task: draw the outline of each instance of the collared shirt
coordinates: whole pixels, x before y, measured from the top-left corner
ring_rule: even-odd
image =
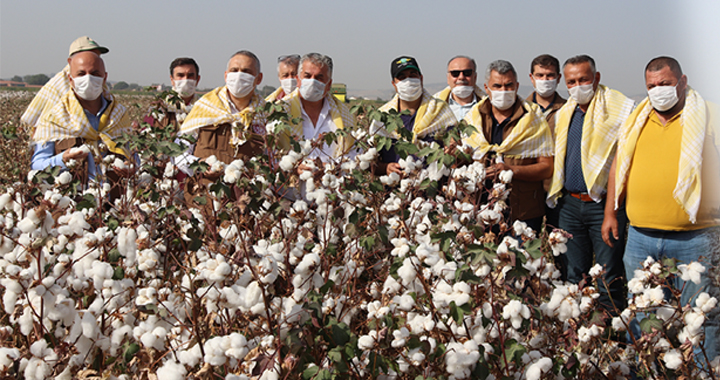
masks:
[[[557,93],[554,93],[553,98],[549,104],[545,107],[544,107],[537,102],[537,93],[533,91],[532,96],[532,102],[538,105],[542,112],[545,113],[547,110],[552,108],[555,102],[556,97]]]
[[[330,107],[327,99],[323,99],[323,106],[318,117],[316,125],[314,125],[301,104],[303,131],[303,138],[307,140],[315,140],[322,134],[330,132],[335,132],[337,128],[330,114]],[[308,156],[308,158],[313,159],[319,157],[323,162],[327,162],[333,160],[337,149],[337,143],[333,142],[330,146],[323,144],[321,148],[314,149]]]
[[[489,113],[492,119],[491,139],[490,144],[497,145],[501,145],[504,139],[504,131],[512,119],[512,117],[505,118],[502,122],[498,122],[493,113]]]
[[[582,135],[584,119],[586,114],[577,106],[573,114],[568,130],[566,155],[565,164],[565,181],[564,186],[567,191],[574,193],[587,193],[587,187],[585,181],[582,167],[581,150]]]
[[[59,166],[64,169],[68,169],[62,159],[63,151],[55,155],[55,142],[51,142],[41,143],[37,143],[35,147],[35,151],[32,158],[32,170],[42,170],[49,167]],[[100,109],[97,114],[93,114],[84,108],[83,110],[91,126],[96,130],[98,130],[101,116],[109,104],[105,98],[101,95],[102,104]],[[94,178],[97,171],[97,168],[92,155],[88,155],[88,174],[89,178]]]
[[[466,115],[479,100],[473,91],[473,98],[471,102],[465,105],[462,105],[455,101],[451,93],[448,98],[448,104],[450,108],[454,114],[457,120],[459,121],[463,120]]]

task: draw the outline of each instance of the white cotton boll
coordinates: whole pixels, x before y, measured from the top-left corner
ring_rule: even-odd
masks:
[[[707,313],[711,310],[717,306],[718,300],[714,297],[710,297],[708,293],[702,292],[697,296],[696,301],[696,306],[702,310],[702,312]]]
[[[90,149],[88,145],[86,144],[84,144],[79,147],[75,147],[70,149],[70,154],[74,154],[73,155],[82,153],[83,154],[88,154],[90,153]]]
[[[0,209],[4,209],[10,204],[11,204],[12,197],[11,194],[7,193],[3,193],[5,194],[0,195]]]
[[[395,186],[400,180],[401,179],[398,173],[393,172],[389,174],[381,176],[379,179],[380,179],[381,183],[387,186]]]
[[[553,364],[551,358],[543,357],[531,364],[527,369],[524,377],[528,380],[538,380],[541,378],[542,374],[547,372],[551,369]]]
[[[68,172],[67,171],[63,171],[61,174],[56,177],[56,182],[57,182],[62,185],[68,184],[72,179],[72,175]]]
[[[0,371],[6,371],[13,365],[14,361],[20,358],[20,353],[18,349],[12,348],[0,347]]]
[[[169,360],[164,363],[162,367],[158,368],[156,375],[158,379],[167,380],[185,380],[187,372],[183,365],[173,360]]]
[[[370,331],[368,335],[362,335],[358,340],[358,348],[362,350],[367,351],[372,349],[375,343],[375,341],[377,337],[377,331],[373,330],[371,331]]]
[[[386,280],[383,285],[382,292],[384,294],[390,295],[395,294],[400,291],[401,287],[401,284],[395,280],[392,276],[388,276]]]
[[[178,358],[181,363],[191,367],[193,367],[197,365],[202,357],[202,355],[199,344],[196,344],[190,348],[186,350],[180,351],[178,354]]]
[[[578,331],[578,337],[581,342],[585,343],[589,342],[593,338],[599,336],[602,331],[597,325],[593,325],[589,328],[582,325]]]
[[[599,264],[595,264],[589,271],[589,275],[594,278],[596,278],[602,275],[604,271],[604,270],[603,266],[598,263]]]
[[[514,174],[512,170],[504,170],[499,173],[498,178],[502,183],[508,184],[512,182],[513,174]]]
[[[397,297],[397,296],[393,298],[393,302],[397,305],[397,308],[403,311],[410,311],[415,306],[415,302],[412,296],[406,294],[399,297]]]
[[[512,324],[513,328],[518,329],[520,328],[523,320],[525,319],[529,319],[531,314],[528,307],[517,300],[511,300],[508,304],[503,307],[503,311],[502,315],[505,320],[510,319]]]
[[[30,209],[25,218],[20,221],[17,226],[23,233],[29,233],[36,230],[40,224],[40,220],[36,213],[34,209]]]
[[[674,370],[680,367],[683,361],[681,353],[675,349],[672,349],[664,354],[663,361],[665,362],[665,366],[670,369]]]
[[[410,331],[407,328],[403,327],[401,329],[393,331],[393,335],[394,339],[391,343],[392,347],[399,348],[399,347],[403,347],[406,343],[407,339],[410,335]]]
[[[115,158],[112,165],[115,169],[122,170],[124,170],[128,168],[128,166],[125,162],[125,161],[119,158]]]
[[[691,281],[696,284],[700,284],[701,280],[701,274],[705,272],[705,267],[701,263],[697,262],[693,262],[689,264],[682,264],[678,265],[678,268],[681,272],[681,277],[683,281]]]

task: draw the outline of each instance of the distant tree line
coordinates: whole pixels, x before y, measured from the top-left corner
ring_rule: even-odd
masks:
[[[44,74],[35,74],[33,75],[27,75],[23,77],[16,75],[9,80],[19,82],[24,82],[31,85],[44,85],[51,78]]]

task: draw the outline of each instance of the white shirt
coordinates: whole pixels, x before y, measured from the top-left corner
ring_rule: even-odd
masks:
[[[306,140],[316,140],[322,133],[334,132],[337,130],[337,126],[335,125],[330,113],[330,108],[327,99],[323,99],[323,106],[320,112],[316,125],[313,125],[312,121],[305,111],[301,104],[303,131],[303,138]],[[322,148],[315,148],[308,156],[309,159],[319,158],[324,162],[332,161],[335,157],[335,152],[338,150],[337,143],[333,143],[329,146],[323,143]]]
[[[476,94],[473,91],[473,100],[469,103],[465,105],[462,105],[455,101],[451,93],[448,99],[448,104],[450,108],[455,115],[457,120],[459,121],[463,120],[466,115],[478,101]]]

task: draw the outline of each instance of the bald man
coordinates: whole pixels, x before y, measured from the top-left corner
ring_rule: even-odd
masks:
[[[69,66],[69,78],[71,89],[61,96],[40,118],[32,138],[36,144],[32,162],[32,169],[39,170],[55,166],[67,169],[69,162],[73,161],[87,166],[85,179],[94,179],[99,172],[93,152],[104,155],[109,151],[123,157],[126,153],[112,141],[131,130],[125,107],[119,104],[109,92],[103,90],[107,77],[104,62],[96,52],[90,51],[75,52],[68,60]],[[71,149],[85,145],[89,149]]]

